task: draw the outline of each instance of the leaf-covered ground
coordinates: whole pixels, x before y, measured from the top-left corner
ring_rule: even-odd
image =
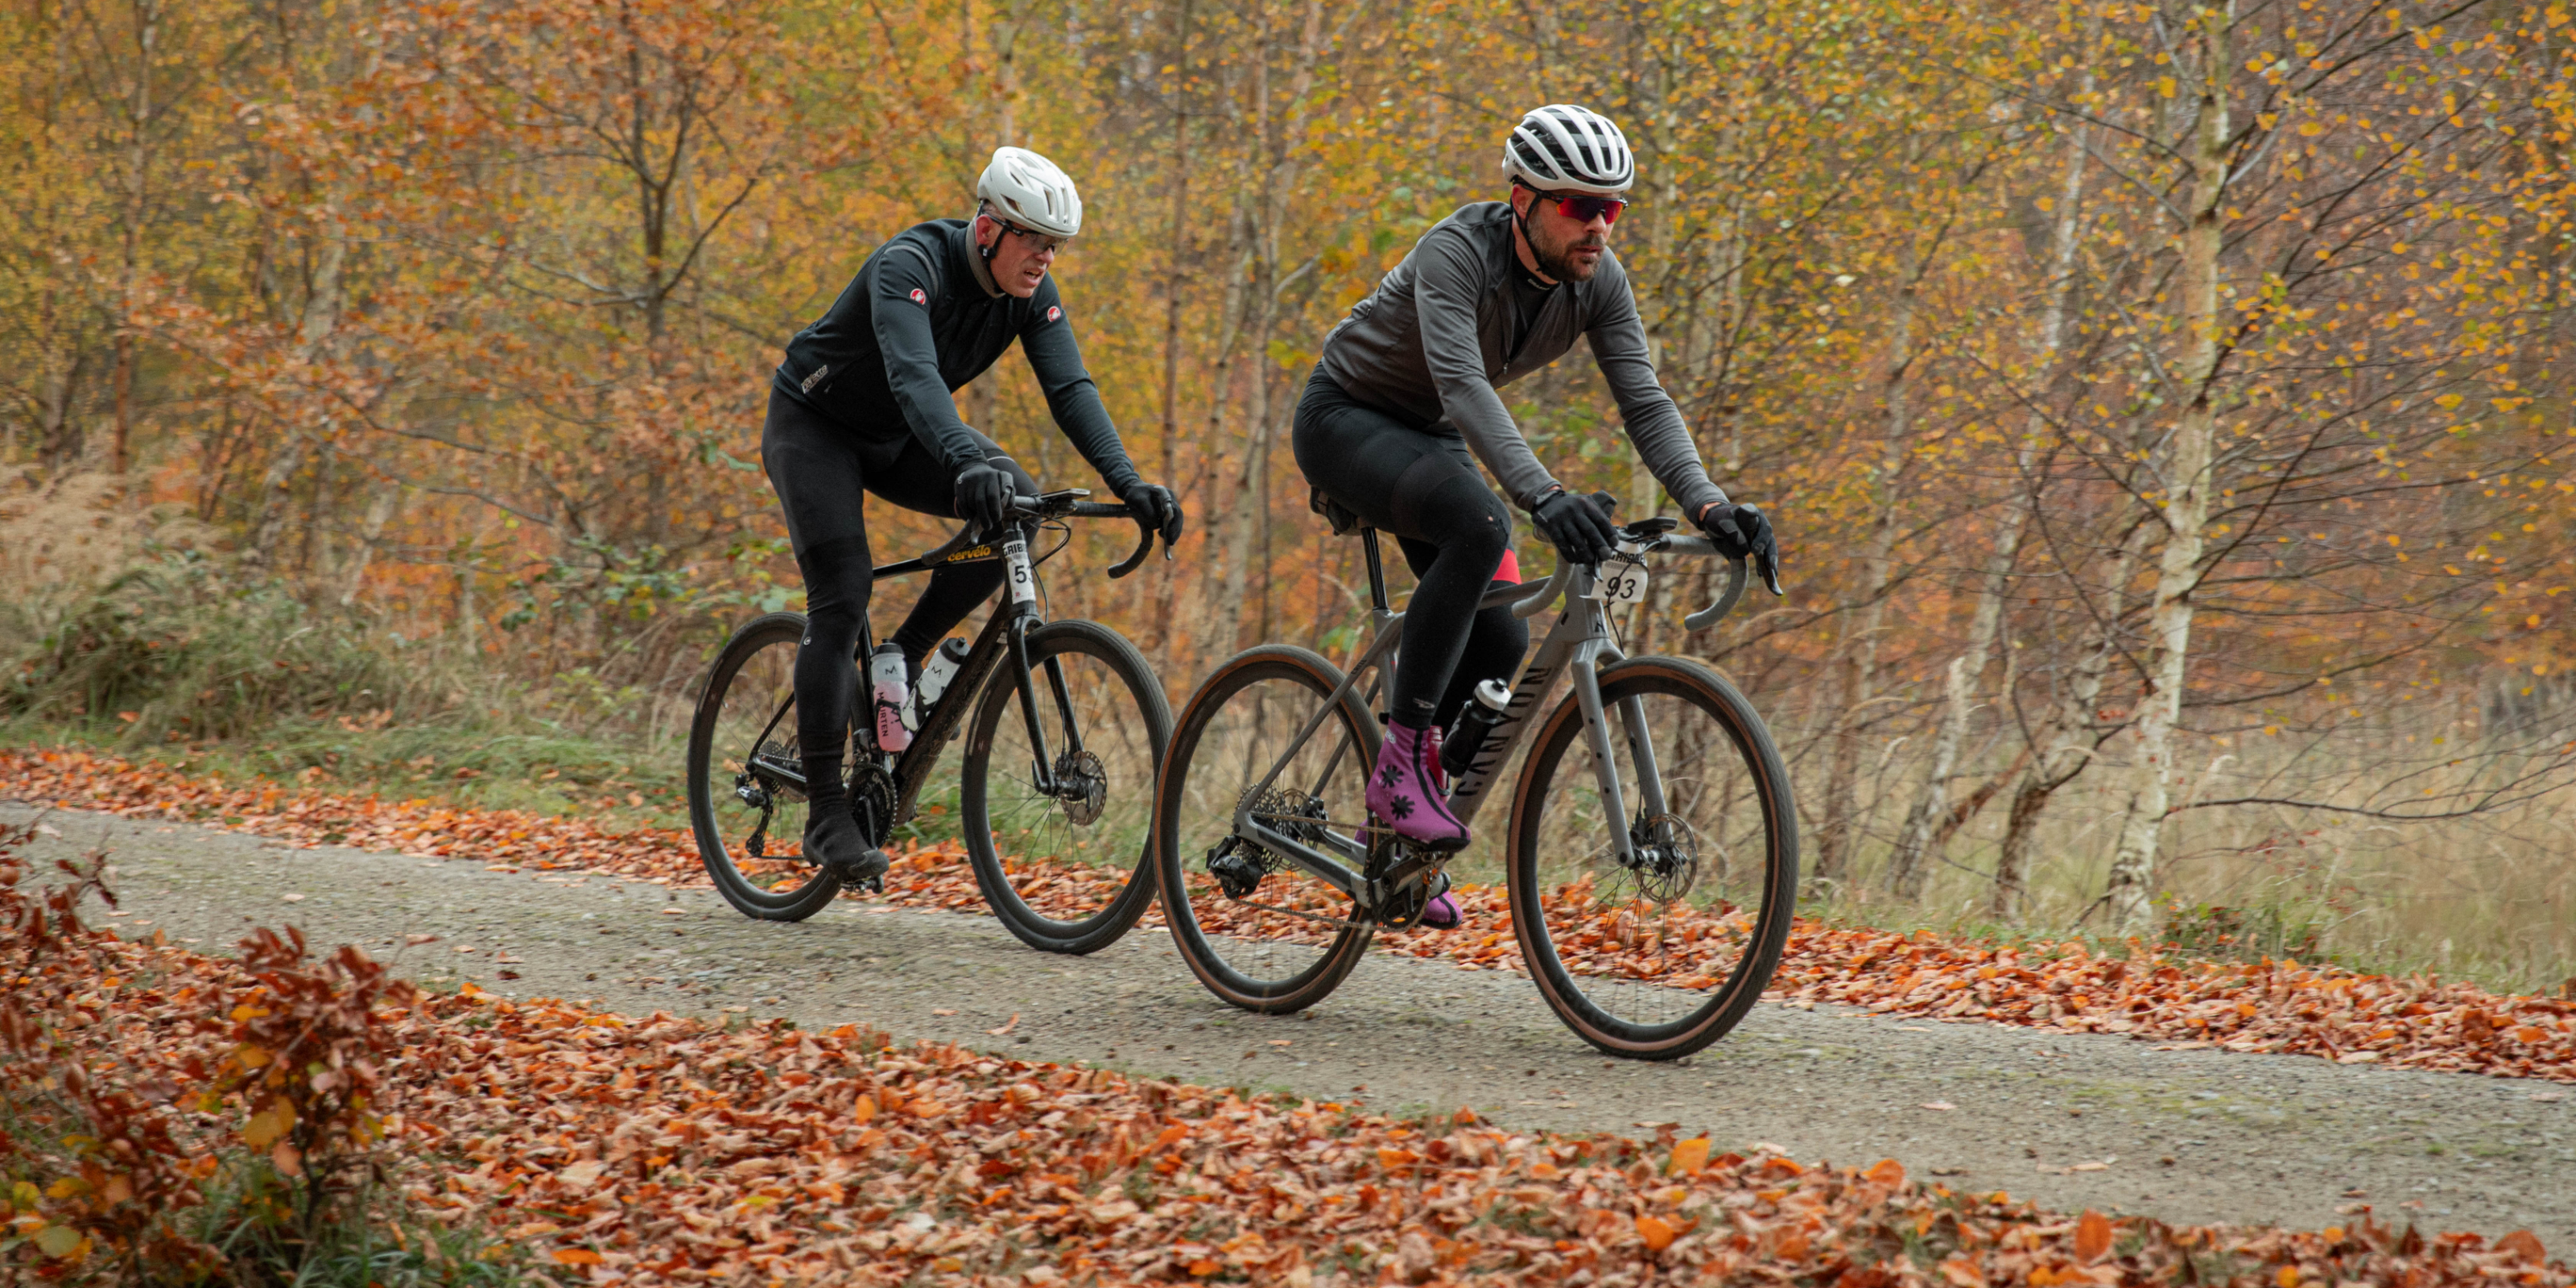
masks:
[[[2009,946],[1801,923],[1793,931],[1772,995],[1795,1002],[1837,1002],[1892,1014],[2027,1025],[2054,1031],[2108,1032],[2175,1045],[2211,1045],[2234,1051],[2308,1054],[2346,1062],[2576,1081],[2576,1001],[2502,994],[2424,977],[2398,978],[2293,962],[2215,963],[2136,947],[2129,956],[2105,955],[2078,943]],[[22,799],[142,817],[205,822],[305,845],[336,844],[543,870],[588,869],[689,887],[707,884],[691,837],[674,829],[607,832],[581,818],[453,809],[427,800],[389,801],[264,782],[234,783],[77,751],[0,752],[0,792]],[[1457,931],[1389,937],[1387,949],[1479,968],[1519,968],[1502,890],[1470,886],[1461,891],[1468,922]],[[903,906],[973,911],[983,903],[961,853],[951,846],[909,852],[889,877],[885,901]],[[1058,887],[1068,895],[1103,879],[1089,868],[1058,864]]]
[[[808,1034],[775,1022],[721,1029],[660,1014],[636,1019],[551,1000],[516,1003],[470,990],[378,1009],[376,1024],[399,1052],[378,1071],[384,1143],[418,1206],[510,1233],[574,1276],[624,1284],[789,1282],[1050,1284],[1147,1282],[1612,1284],[1773,1282],[1862,1285],[2119,1284],[2576,1284],[2527,1231],[2495,1239],[2382,1227],[2363,1209],[2349,1226],[2307,1232],[2048,1213],[2000,1194],[1968,1194],[1909,1180],[1893,1161],[1857,1170],[1712,1151],[1710,1141],[1498,1132],[1467,1116],[1410,1122],[1327,1103],[1237,1093],[887,1039],[855,1028]],[[73,981],[70,1038],[92,1067],[149,1094],[235,1057],[240,1019],[271,1005],[237,963],[163,946],[101,939],[86,981]],[[211,1150],[259,1127],[209,1100],[163,1095],[160,1110],[183,1147]],[[41,1229],[52,1189],[32,1183],[0,1194],[0,1220]]]

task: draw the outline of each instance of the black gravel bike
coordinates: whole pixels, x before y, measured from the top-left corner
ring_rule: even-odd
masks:
[[[922,793],[942,750],[961,730],[966,734],[956,800],[957,822],[983,895],[1001,921],[1026,944],[1050,952],[1088,953],[1117,940],[1153,903],[1156,877],[1149,862],[1151,787],[1173,723],[1163,688],[1138,650],[1111,628],[1086,620],[1045,620],[1038,568],[1071,540],[1070,519],[1132,518],[1144,529],[1139,545],[1108,575],[1122,578],[1142,564],[1154,542],[1155,530],[1124,505],[1087,502],[1080,488],[1016,500],[1011,521],[996,540],[970,526],[930,553],[873,570],[879,579],[968,562],[1001,560],[1008,570],[997,610],[903,752],[878,750],[863,681],[844,758],[849,795],[872,843],[882,846],[920,810]],[[804,615],[766,613],[738,630],[718,655],[697,706],[687,752],[691,822],[703,863],[725,899],[750,918],[790,921],[811,917],[840,893],[840,881],[800,852],[807,800],[795,718],[793,672]],[[1028,540],[1047,531],[1064,538],[1033,558]],[[862,666],[875,644],[865,627],[853,666]]]
[[[1645,596],[1648,554],[1713,556],[1715,546],[1662,517],[1619,529],[1618,556],[1599,567],[1563,562],[1544,583],[1493,589],[1482,602],[1530,617],[1564,594],[1566,605],[1512,689],[1507,707],[1449,793],[1450,809],[1470,822],[1535,723],[1536,738],[1520,768],[1498,865],[1485,841],[1455,856],[1412,845],[1367,815],[1363,796],[1382,738],[1373,708],[1401,639],[1402,614],[1390,611],[1376,533],[1362,528],[1376,633],[1346,674],[1314,651],[1279,643],[1248,649],[1221,665],[1184,707],[1157,794],[1156,850],[1166,918],[1183,959],[1217,997],[1255,1013],[1290,1013],[1318,1003],[1353,970],[1377,931],[1412,929],[1455,872],[1505,886],[1520,958],[1548,1004],[1583,1040],[1612,1055],[1667,1060],[1695,1052],[1726,1034],[1756,1002],[1777,967],[1794,912],[1798,842],[1789,777],[1761,717],[1727,680],[1691,659],[1622,656],[1605,610]],[[1737,558],[1720,601],[1684,620],[1693,631],[1715,624],[1743,595],[1748,569]],[[1563,675],[1573,691],[1542,721],[1532,719]]]

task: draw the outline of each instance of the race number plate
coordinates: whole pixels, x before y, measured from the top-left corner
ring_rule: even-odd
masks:
[[[1034,602],[1037,598],[1033,569],[1024,539],[1015,537],[1004,544],[1010,594],[1015,603]]]
[[[1645,597],[1648,581],[1647,570],[1641,562],[1606,566],[1601,574],[1600,593],[1605,604],[1621,604],[1641,601]]]

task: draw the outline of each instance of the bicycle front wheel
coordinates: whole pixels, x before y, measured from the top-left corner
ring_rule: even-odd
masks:
[[[1507,857],[1514,931],[1534,980],[1551,1008],[1581,1037],[1607,1054],[1671,1060],[1699,1050],[1728,1033],[1755,1004],[1777,967],[1794,912],[1797,865],[1796,819],[1786,770],[1759,716],[1732,685],[1702,666],[1674,658],[1642,658],[1607,666],[1599,674],[1608,772],[1592,745],[1578,700],[1569,694],[1540,734],[1520,779],[1513,809]],[[1623,860],[1613,843],[1616,832],[1627,836],[1631,853]]]
[[[687,790],[693,831],[705,866],[721,895],[744,915],[765,920],[802,921],[828,904],[839,891],[839,882],[801,854],[801,841],[807,813],[794,705],[793,667],[806,621],[800,614],[773,612],[752,621],[727,642],[711,670],[692,723],[687,755]]]
[[[1237,809],[1272,829],[1338,855],[1355,871],[1361,862],[1345,853],[1367,826],[1364,791],[1379,748],[1376,727],[1354,696],[1326,706],[1342,675],[1327,659],[1299,647],[1272,645],[1247,650],[1220,666],[1183,711],[1157,795],[1156,830],[1164,914],[1181,955],[1204,985],[1227,1003],[1262,1014],[1302,1011],[1328,995],[1357,964],[1374,935],[1350,895],[1237,832]]]
[[[966,843],[980,887],[998,918],[1022,941],[1045,952],[1091,953],[1121,938],[1153,903],[1157,880],[1149,856],[1154,780],[1173,726],[1168,700],[1142,655],[1120,635],[1094,622],[1071,620],[1040,625],[1026,636],[1036,711],[1026,710],[1011,667],[994,668],[974,714],[962,760],[961,805]]]

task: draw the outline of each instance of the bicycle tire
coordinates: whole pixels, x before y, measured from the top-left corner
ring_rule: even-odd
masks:
[[[1034,628],[1026,638],[1039,703],[1052,706],[1044,662],[1082,656],[1099,665],[1132,705],[1135,722],[1107,730],[1096,723],[1086,736],[1089,764],[1103,770],[1104,796],[1124,779],[1135,792],[1134,808],[1114,810],[1044,798],[1031,789],[1024,801],[1007,804],[1000,829],[994,816],[993,760],[997,741],[1008,748],[1025,736],[1011,667],[995,666],[978,698],[962,759],[960,803],[966,843],[979,886],[996,917],[1021,941],[1041,951],[1078,955],[1097,951],[1123,937],[1152,905],[1158,885],[1150,831],[1154,785],[1171,736],[1172,713],[1159,681],[1139,651],[1120,634],[1095,622],[1065,619]],[[1126,878],[1106,903],[1072,920],[1057,919],[1029,903],[1012,877],[995,834],[1015,823],[1028,823],[1017,834],[1050,838],[1058,851],[1092,846],[1127,848],[1114,834],[1133,828],[1133,849]],[[1035,882],[1078,899],[1089,884],[1039,872]],[[1084,675],[1068,685],[1088,692],[1102,677]],[[1138,765],[1133,733],[1144,733],[1144,764]],[[1101,694],[1109,706],[1122,705],[1120,693]],[[1060,746],[1061,712],[1049,739]],[[1072,853],[1060,853],[1045,858],[1074,862]],[[1089,821],[1076,821],[1085,810],[1096,810]]]
[[[720,894],[738,911],[757,920],[802,921],[828,905],[841,889],[837,879],[801,859],[756,860],[749,872],[735,853],[741,839],[730,838],[716,781],[717,759],[731,752],[738,765],[750,749],[720,747],[717,742],[741,722],[728,718],[748,710],[768,710],[774,694],[745,706],[748,695],[734,693],[747,664],[770,669],[768,655],[783,647],[790,673],[782,678],[791,686],[794,651],[805,632],[803,615],[783,612],[763,615],[739,629],[718,654],[693,715],[687,754],[687,787],[692,827],[704,865]],[[793,823],[787,838],[801,842],[801,800],[787,803],[783,811]],[[791,706],[776,720],[783,747],[793,743],[793,712]],[[780,890],[790,876],[800,878]]]
[[[1677,698],[1711,717],[1748,781],[1759,822],[1736,811],[1732,786],[1720,784],[1725,804],[1709,804],[1721,890],[1720,909],[1693,927],[1688,918],[1707,909],[1694,904],[1648,931],[1630,908],[1660,917],[1694,890],[1704,864],[1701,819],[1671,812],[1630,823],[1632,836],[1656,819],[1680,817],[1691,872],[1680,893],[1659,904],[1645,895],[1620,911],[1594,915],[1612,900],[1594,898],[1592,877],[1552,889],[1542,877],[1550,810],[1576,817],[1586,794],[1600,805],[1588,776],[1566,784],[1555,780],[1585,728],[1577,697],[1569,692],[1537,737],[1516,788],[1507,859],[1513,929],[1532,978],[1551,1009],[1581,1038],[1608,1055],[1664,1061],[1689,1055],[1724,1037],[1758,1001],[1777,968],[1795,912],[1798,848],[1795,808],[1787,771],[1763,722],[1740,692],[1713,671],[1687,660],[1650,656],[1603,667],[1599,679],[1604,717],[1618,733],[1622,701],[1653,696]],[[1605,963],[1582,974],[1568,968],[1549,924],[1552,916],[1606,929],[1623,951],[1640,944],[1653,963],[1687,962],[1702,943],[1740,938],[1741,955],[1696,1005],[1689,1005],[1690,981],[1712,979],[1702,966],[1671,984],[1632,957],[1609,953]],[[1731,834],[1762,839],[1761,873],[1733,888],[1759,892],[1760,905],[1749,919],[1740,917],[1741,904],[1723,899]],[[1648,1023],[1616,1015],[1600,1001],[1614,992],[1690,1009],[1672,1019]],[[1670,796],[1675,783],[1692,783],[1690,812],[1710,800],[1707,778],[1690,779],[1696,763],[1686,750],[1680,758],[1654,752]],[[1639,720],[1659,741],[1688,740],[1675,718]],[[1558,846],[1551,862],[1562,866],[1573,846]]]
[[[1283,682],[1321,702],[1338,687],[1343,676],[1328,660],[1308,650],[1289,645],[1265,645],[1242,651],[1218,667],[1195,693],[1179,718],[1156,795],[1154,848],[1165,918],[1181,957],[1204,986],[1227,1004],[1260,1014],[1288,1014],[1311,1007],[1333,991],[1365,955],[1376,927],[1356,920],[1357,905],[1340,893],[1343,923],[1305,966],[1281,978],[1258,978],[1230,963],[1224,945],[1238,937],[1205,931],[1192,901],[1212,880],[1203,868],[1190,870],[1205,855],[1186,852],[1209,828],[1207,798],[1225,811],[1221,830],[1230,834],[1233,805],[1243,784],[1229,782],[1217,766],[1192,764],[1229,699],[1264,681]],[[1359,753],[1350,770],[1347,804],[1366,817],[1357,799],[1378,753],[1378,727],[1354,694],[1339,704],[1338,722]],[[1323,738],[1331,728],[1330,720],[1316,735]],[[1309,877],[1311,886],[1333,888]]]

